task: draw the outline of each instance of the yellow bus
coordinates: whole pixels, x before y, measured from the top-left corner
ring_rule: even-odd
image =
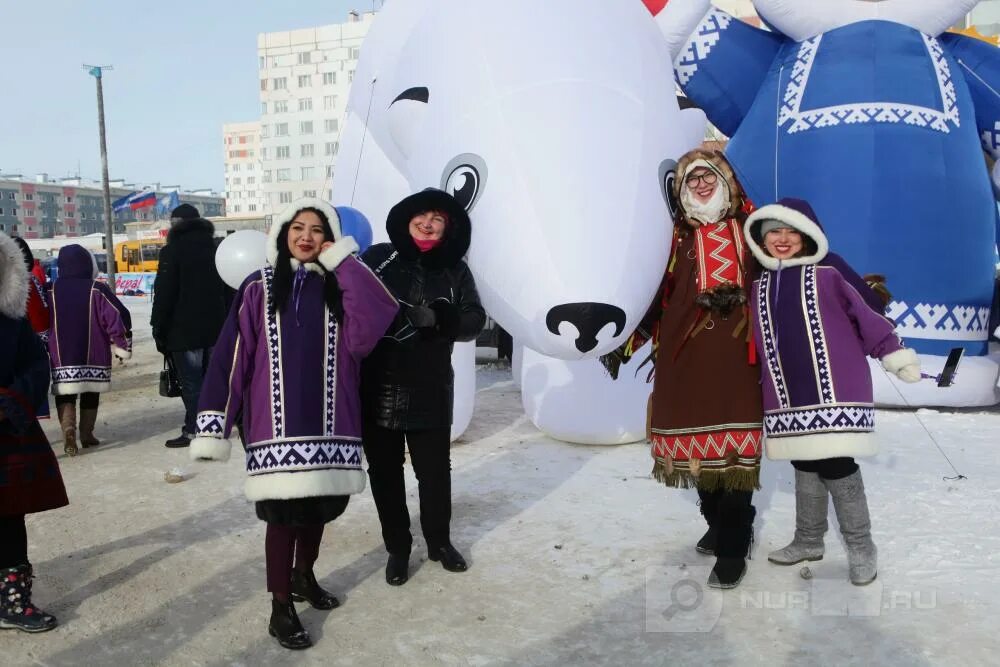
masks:
[[[124,273],[135,272],[156,272],[158,268],[158,259],[160,251],[165,243],[165,239],[142,239],[122,242],[115,244],[115,252],[116,272]]]

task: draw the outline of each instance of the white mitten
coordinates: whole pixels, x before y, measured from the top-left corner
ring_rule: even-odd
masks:
[[[901,380],[908,383],[913,383],[917,382],[921,379],[920,362],[918,357],[913,349],[903,348],[888,354],[881,358],[881,362],[884,368],[888,371],[894,374]]]
[[[899,369],[895,374],[901,380],[908,383],[915,383],[921,381],[921,370],[919,364],[909,364]]]

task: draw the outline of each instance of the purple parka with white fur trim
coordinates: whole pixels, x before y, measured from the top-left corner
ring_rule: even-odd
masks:
[[[893,372],[917,361],[914,351],[904,348],[891,321],[873,307],[867,289],[836,255],[828,254],[828,241],[807,202],[788,198],[757,210],[745,223],[747,243],[763,268],[751,291],[755,343],[761,358],[766,453],[770,459],[813,460],[837,457],[871,456],[875,454],[873,389],[867,356],[881,360],[886,369]],[[780,262],[763,251],[759,224],[773,218],[796,230],[816,246],[814,253]],[[848,277],[837,268],[842,264]]]
[[[398,304],[371,270],[354,255],[358,248],[352,237],[341,237],[335,211],[324,202],[300,200],[275,224],[269,239],[268,255],[275,259],[278,230],[289,223],[297,211],[308,206],[322,209],[330,221],[337,241],[321,253],[316,263],[303,266],[294,291],[279,311],[272,304],[272,269],[269,265],[249,276],[241,286],[213,352],[200,397],[196,437],[191,444],[191,458],[227,460],[231,449],[230,438],[240,414],[246,440],[247,498],[256,501],[353,494],[363,491],[366,477],[362,469],[360,382],[360,362],[372,350],[396,315]],[[324,272],[333,271],[342,290],[343,322],[338,324],[324,301]]]
[[[93,255],[80,245],[73,244],[61,247],[57,260],[59,273],[49,296],[51,325],[48,343],[52,376],[52,394],[63,395],[108,391],[111,387],[112,352],[119,358],[126,359],[131,357],[132,338],[130,313],[107,284],[97,281],[97,267]]]

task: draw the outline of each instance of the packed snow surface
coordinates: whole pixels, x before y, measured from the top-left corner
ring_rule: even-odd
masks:
[[[370,491],[353,498],[346,514],[327,527],[316,572],[321,583],[341,598],[342,607],[325,613],[298,604],[300,617],[317,644],[301,654],[284,650],[266,633],[270,599],[264,588],[263,524],[243,496],[243,461],[236,455],[227,463],[189,463],[186,450],[165,449],[162,442],[180,431],[182,402],[157,396],[159,364],[148,330],[149,303],[126,298],[136,324],[136,356],[114,371],[114,391],[103,396],[97,432],[104,445],[67,460],[55,422],[44,425],[59,456],[71,506],[28,518],[29,555],[36,568],[35,601],[59,618],[61,626],[46,635],[0,632],[0,665],[435,665],[545,664],[684,665],[770,664],[945,665],[996,664],[996,622],[1000,614],[1000,414],[994,412],[878,411],[879,456],[863,463],[881,569],[876,583],[860,589],[848,584],[845,551],[832,514],[825,559],[803,568],[769,565],[765,554],[789,541],[794,528],[793,468],[786,462],[765,462],[761,491],[755,495],[757,540],[748,574],[738,589],[719,593],[703,586],[713,559],[695,553],[694,545],[704,531],[693,490],[667,489],[650,478],[651,463],[645,445],[583,446],[554,441],[537,432],[526,419],[508,366],[480,364],[473,424],[453,448],[453,542],[471,561],[468,573],[452,574],[426,559],[411,468],[406,469],[415,539],[410,582],[396,589],[384,582],[385,555]],[[954,474],[934,441],[968,479],[944,480]],[[165,474],[182,467],[185,481],[167,484]]]

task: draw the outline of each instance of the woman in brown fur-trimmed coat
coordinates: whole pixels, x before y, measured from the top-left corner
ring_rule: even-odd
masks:
[[[750,500],[759,483],[762,419],[760,373],[752,341],[746,294],[751,281],[752,258],[745,245],[742,226],[752,208],[726,159],[719,152],[695,149],[679,160],[673,191],[678,209],[670,262],[659,296],[627,344],[604,360],[612,373],[649,339],[653,342],[654,378],[649,415],[654,477],[668,486],[697,489],[708,530],[697,545],[698,552],[718,557],[708,585],[719,588],[734,588],[745,574],[755,512]]]

